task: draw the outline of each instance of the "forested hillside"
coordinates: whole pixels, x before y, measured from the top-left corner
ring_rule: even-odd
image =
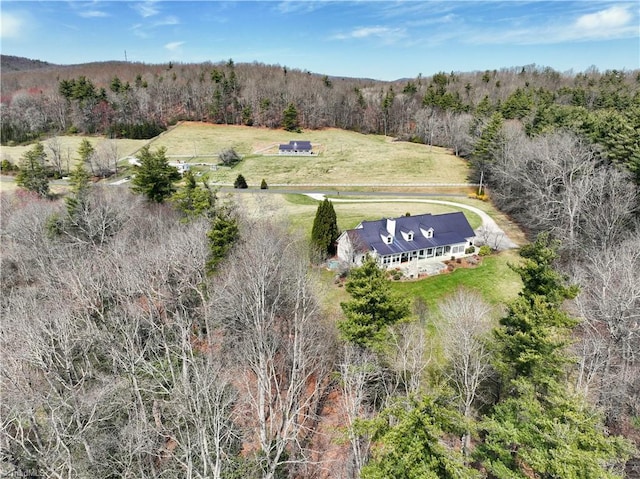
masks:
[[[441,74],[389,83],[328,77],[283,67],[229,62],[193,65],[97,64],[2,74],[2,143],[35,141],[19,163],[19,192],[0,196],[2,354],[0,471],[46,477],[335,478],[620,478],[640,439],[640,72],[595,70],[569,75],[534,66],[482,72]],[[507,304],[491,305],[478,293],[462,289],[432,307],[391,287],[389,278],[371,260],[331,285],[313,264],[320,252],[310,246],[311,231],[296,232],[267,214],[250,214],[189,174],[180,182],[161,149],[143,148],[131,190],[92,184],[86,160],[70,172],[69,193],[62,199],[51,197],[46,172],[51,166],[39,139],[64,132],[147,137],[182,119],[295,130],[335,127],[447,147],[469,162],[471,174],[491,200],[525,229],[529,239],[512,268],[523,285],[519,295]],[[339,309],[327,306],[331,288],[345,294]],[[335,214],[322,216],[335,238]],[[83,142],[77,156],[90,158],[90,144]]]
[[[389,83],[358,79],[334,78],[279,66],[259,64],[236,64],[230,60],[224,63],[150,65],[124,62],[111,62],[18,72],[3,72],[1,94],[3,119],[0,139],[2,143],[27,141],[45,134],[68,131],[107,134],[111,136],[152,137],[161,128],[182,119],[277,128],[284,125],[286,110],[293,108],[295,123],[302,128],[334,127],[368,133],[379,133],[452,148],[458,155],[471,153],[471,146],[495,113],[506,120],[517,120],[530,137],[556,127],[572,130],[599,145],[608,161],[624,164],[638,176],[640,157],[637,132],[640,125],[640,71],[588,71],[569,75],[536,65],[491,71],[464,73],[444,73]]]

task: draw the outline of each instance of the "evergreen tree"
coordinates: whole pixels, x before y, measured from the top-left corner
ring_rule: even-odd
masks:
[[[166,156],[166,148],[162,147],[158,149],[155,153],[150,152],[150,146],[145,146],[137,154],[141,164],[137,169],[135,177],[132,180],[132,188],[135,193],[144,194],[150,202],[161,203],[173,194],[176,190],[174,183],[180,179],[180,175],[177,169],[169,165]]]
[[[49,194],[49,179],[45,165],[46,155],[42,143],[36,143],[31,149],[25,152],[21,159],[19,172],[16,177],[16,184],[21,187],[27,190],[35,193],[41,197],[47,197]]]
[[[326,198],[318,206],[312,229],[311,238],[312,246],[323,256],[335,254],[335,242],[339,235],[336,213],[331,202]]]
[[[515,119],[513,118],[521,119],[528,115],[534,107],[533,96],[529,91],[519,88],[518,88],[501,104],[501,113],[505,119]]]
[[[268,186],[266,181],[264,180],[266,179],[262,179],[260,186],[260,189],[268,189]]]
[[[481,133],[474,146],[471,156],[476,171],[476,175],[481,184],[478,193],[482,194],[482,180],[486,180],[487,165],[494,161],[494,157],[499,138],[500,132],[504,122],[502,115],[498,111],[491,116],[488,123]]]
[[[184,216],[187,221],[202,216],[210,217],[214,214],[217,198],[216,194],[208,185],[206,177],[202,177],[202,185],[198,186],[196,179],[192,172],[189,169],[183,176],[184,182],[184,186],[174,193],[170,200],[174,205]]]
[[[419,402],[413,401],[408,405],[396,404],[383,411],[374,419],[365,423],[371,431],[373,440],[377,445],[374,449],[372,458],[362,470],[360,475],[364,479],[468,479],[481,477],[479,472],[465,465],[463,455],[442,441],[445,434],[459,436],[463,431],[461,419],[458,414],[442,405],[432,398],[425,396]]]
[[[247,189],[248,187],[247,183],[243,175],[239,174],[235,180],[234,183],[234,188],[239,189]]]
[[[70,194],[65,199],[67,210],[68,217],[74,217],[79,209],[86,203],[90,188],[90,176],[86,170],[83,163],[78,162],[69,175]]]
[[[564,375],[569,360],[564,350],[576,321],[561,310],[562,301],[576,296],[576,288],[564,285],[564,278],[553,269],[557,245],[546,235],[542,235],[532,244],[521,249],[522,263],[511,268],[522,278],[523,289],[518,298],[511,303],[495,334],[497,350],[496,368],[500,372],[503,385],[502,399],[480,425],[482,442],[475,451],[475,457],[481,461],[492,477],[503,479],[537,477],[560,478],[610,478],[619,477],[609,468],[627,457],[631,450],[630,445],[620,438],[608,437],[599,416],[590,410],[583,398],[571,393],[567,387]]]
[[[215,273],[220,263],[224,260],[235,243],[239,238],[239,227],[237,219],[229,209],[225,207],[218,212],[212,221],[211,228],[207,234],[209,242],[209,255],[206,266],[208,275]]]
[[[78,153],[80,157],[80,162],[87,165],[91,170],[91,172],[95,174],[93,170],[93,158],[95,154],[95,149],[88,139],[84,138],[81,143],[78,149]]]
[[[501,401],[487,418],[481,422],[480,429],[483,440],[474,454],[494,479],[527,479],[532,477],[566,479],[595,478],[604,479],[625,477],[617,471],[633,451],[632,445],[621,437],[609,436],[603,424],[601,416],[591,409],[581,397],[573,396],[559,385],[554,391],[542,397],[534,389],[533,385],[524,380],[513,381],[512,396]]]
[[[362,266],[352,269],[345,286],[346,291],[352,296],[351,300],[341,303],[341,307],[345,315],[345,319],[338,322],[338,327],[344,339],[361,346],[375,346],[380,344],[384,339],[387,327],[396,323],[410,314],[409,302],[406,298],[392,291],[385,271],[381,270],[373,258],[366,258]]]
[[[299,132],[300,130],[298,119],[298,113],[296,108],[294,104],[290,103],[283,113],[283,126],[286,131],[295,132]]]

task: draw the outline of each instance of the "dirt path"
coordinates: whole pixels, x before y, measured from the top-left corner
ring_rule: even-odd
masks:
[[[482,222],[482,226],[476,230],[477,241],[476,244],[487,244],[497,250],[502,250],[520,247],[519,245],[509,238],[506,234],[488,214],[479,208],[455,202],[440,200],[418,199],[353,199],[331,198],[331,202],[352,203],[358,203],[375,202],[380,203],[393,202],[437,204],[455,207],[468,210],[480,216]],[[306,193],[306,195],[316,200],[320,201],[324,200],[325,195],[321,193]]]

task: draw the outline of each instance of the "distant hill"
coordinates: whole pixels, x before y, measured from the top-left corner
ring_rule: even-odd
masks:
[[[20,57],[8,55],[0,55],[0,68],[3,73],[14,71],[24,71],[55,67],[58,66],[51,63]]]

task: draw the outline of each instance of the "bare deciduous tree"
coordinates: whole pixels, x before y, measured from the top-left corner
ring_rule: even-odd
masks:
[[[308,463],[306,449],[316,417],[317,409],[331,370],[331,340],[319,314],[318,304],[314,294],[314,283],[309,273],[307,259],[301,242],[292,240],[283,228],[264,223],[255,222],[244,227],[253,232],[236,250],[229,259],[233,267],[226,270],[220,280],[224,282],[216,292],[214,305],[232,351],[237,354],[235,368],[245,377],[246,397],[250,398],[250,408],[255,422],[264,478],[273,478],[282,466]]]
[[[447,377],[456,391],[460,410],[466,419],[470,421],[475,413],[474,406],[477,400],[478,391],[483,381],[487,379],[492,372],[490,361],[491,354],[487,344],[488,335],[492,327],[492,308],[482,298],[478,293],[461,289],[438,304],[442,320],[439,326],[445,356],[448,360]],[[470,449],[471,434],[468,429],[463,439],[464,450],[468,453]]]
[[[370,419],[376,413],[376,388],[371,385],[382,381],[382,368],[374,353],[351,344],[345,344],[342,359],[338,366],[341,387],[340,396],[340,406],[346,422],[345,428],[351,451],[349,464],[345,464],[345,476],[356,479],[360,477],[360,471],[369,458],[371,446],[371,439],[367,433],[358,429],[357,421],[363,419]]]
[[[590,249],[575,270],[574,276],[581,286],[581,291],[575,301],[578,311],[583,320],[580,326],[580,339],[575,347],[579,358],[578,387],[596,397],[599,403],[604,407],[611,421],[616,422],[625,414],[638,414],[638,404],[632,400],[640,391],[640,294],[640,252],[637,247],[640,237],[637,232],[633,236],[609,249]]]

